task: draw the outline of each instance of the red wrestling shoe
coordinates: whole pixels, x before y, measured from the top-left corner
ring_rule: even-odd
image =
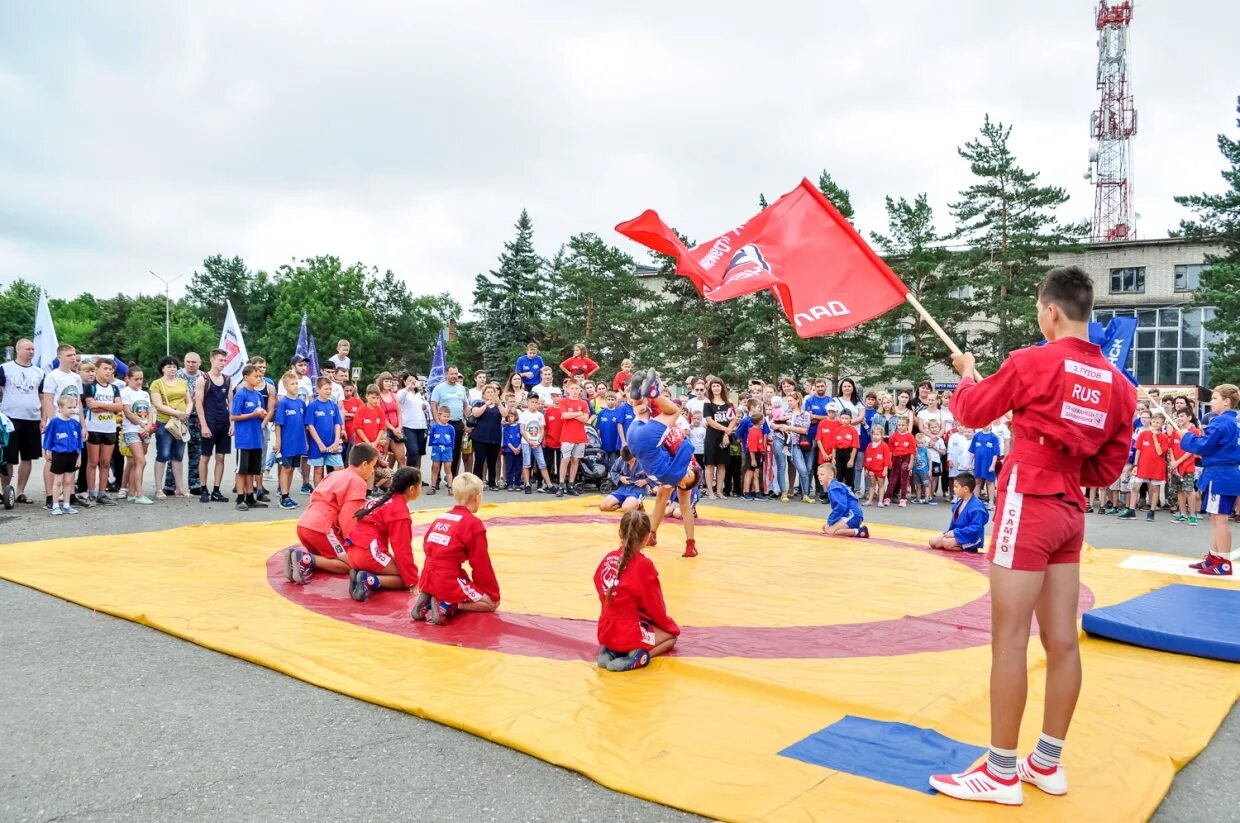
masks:
[[[1197,570],[1199,574],[1214,576],[1228,576],[1232,575],[1232,563],[1228,558],[1216,555],[1212,555],[1212,562],[1208,565]]]
[[[695,540],[689,539],[691,540],[686,540],[685,549],[681,557],[690,558],[698,556],[698,552],[695,544]]]

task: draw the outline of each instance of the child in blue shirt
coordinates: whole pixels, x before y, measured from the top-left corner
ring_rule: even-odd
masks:
[[[263,443],[262,430],[266,407],[264,396],[258,390],[264,381],[259,367],[248,363],[242,370],[242,384],[234,394],[231,410],[235,443],[238,454],[236,510],[246,511],[252,508],[267,508],[267,504],[257,500],[255,496],[256,481],[261,476]]]
[[[70,503],[75,489],[76,477],[84,442],[78,411],[78,397],[71,394],[62,394],[56,399],[57,415],[49,420],[43,435],[42,445],[45,459],[48,463],[53,482],[51,492],[51,515],[74,514],[79,513]]]
[[[952,506],[952,513],[949,530],[929,539],[929,547],[935,549],[976,553],[984,546],[985,527],[989,519],[989,513],[986,506],[974,495],[977,483],[976,478],[970,472],[962,472],[953,479],[953,492],[956,499]]]
[[[912,471],[912,484],[914,497],[919,503],[926,504],[932,502],[934,496],[931,489],[931,477],[928,438],[925,434],[917,434],[917,449],[915,453]]]
[[[863,511],[858,500],[851,489],[834,478],[836,474],[834,464],[827,462],[819,465],[817,471],[818,479],[826,492],[831,510],[823,527],[824,534],[834,537],[847,537],[870,538],[869,528],[863,524]]]
[[[510,491],[519,491],[523,487],[522,480],[522,438],[516,410],[508,412],[502,432],[503,453],[506,483],[506,489]]]
[[[432,482],[428,494],[437,493],[441,471],[450,488],[453,480],[452,471],[452,458],[455,441],[455,429],[449,424],[449,410],[447,404],[440,404],[436,416],[436,422],[430,426],[428,434],[428,443],[432,464]]]
[[[612,465],[618,457],[621,449],[621,440],[619,428],[620,418],[620,411],[617,407],[617,400],[614,392],[606,392],[604,399],[605,407],[597,412],[595,425],[600,441],[600,446],[604,452],[607,465]]]
[[[286,509],[296,508],[298,504],[289,496],[294,471],[300,464],[301,459],[309,453],[306,429],[306,405],[298,395],[298,376],[291,371],[284,374],[281,380],[285,395],[278,402],[274,416],[275,440],[273,453],[279,455],[279,468],[278,473],[280,500],[280,507]]]
[[[620,454],[611,464],[609,476],[614,489],[600,500],[599,509],[606,512],[619,510],[625,512],[644,507],[644,501],[649,494],[650,482],[646,473],[628,448],[623,446]]]
[[[621,395],[618,399],[616,410],[616,422],[618,439],[621,447],[628,447],[627,432],[630,425],[636,418],[636,414],[634,408],[627,398],[627,395]]]
[[[526,355],[517,358],[515,371],[521,375],[524,386],[528,392],[540,383],[541,372],[545,364],[539,353],[539,347],[532,342],[527,345]]]
[[[991,425],[987,425],[974,435],[968,450],[974,455],[973,462],[973,474],[976,480],[982,482],[986,499],[995,500],[995,486],[997,462],[1001,451],[1001,445],[997,435],[993,434]]]
[[[333,380],[321,376],[316,382],[317,396],[307,404],[305,415],[308,444],[308,461],[313,470],[313,482],[316,486],[328,471],[343,467],[343,416],[340,405],[332,396]]]

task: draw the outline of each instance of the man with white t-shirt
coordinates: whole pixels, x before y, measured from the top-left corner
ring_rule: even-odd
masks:
[[[85,424],[84,408],[81,402],[83,390],[82,380],[78,372],[79,356],[74,346],[62,343],[57,350],[58,366],[45,376],[42,385],[40,397],[41,405],[41,432],[57,414],[57,400],[63,396],[74,396],[78,401],[76,416],[84,432]],[[45,494],[45,509],[50,511],[52,507],[52,496],[46,493],[52,490],[52,478],[50,462],[45,461],[43,471]]]
[[[530,390],[532,394],[539,397],[544,407],[548,406],[551,402],[552,392],[560,393],[559,389],[553,385],[554,375],[554,370],[550,367],[543,367],[540,373],[540,384],[535,386]]]
[[[33,364],[35,348],[31,340],[23,338],[17,341],[15,348],[16,359],[0,365],[0,411],[10,419],[14,427],[5,451],[6,465],[17,467],[15,488],[18,502],[34,503],[24,494],[30,473],[32,461],[42,458],[40,387],[45,372]]]
[[[690,396],[686,403],[686,408],[688,409],[690,418],[695,413],[699,415],[703,414],[704,407],[706,400],[706,384],[704,380],[690,378],[692,381]]]

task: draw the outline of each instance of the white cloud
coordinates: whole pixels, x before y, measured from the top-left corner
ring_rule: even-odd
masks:
[[[210,253],[241,254],[252,267],[272,269],[292,258],[328,253],[394,270],[421,293],[448,288],[468,305],[474,273],[491,267],[521,208],[531,210],[541,251],[548,255],[573,232],[590,230],[631,249],[610,227],[650,206],[693,237],[707,237],[753,212],[759,191],[771,199],[825,167],[851,191],[862,229],[883,229],[883,197],[928,192],[946,229],[946,204],[970,181],[954,148],[974,135],[984,113],[1015,126],[1013,144],[1021,163],[1074,196],[1063,217],[1077,220],[1092,214],[1092,190],[1085,180],[1088,114],[1095,103],[1093,5],[1082,0],[1029,5],[962,2],[947,5],[895,0],[852,7],[820,3],[635,3],[605,7],[557,2],[423,4],[292,2],[80,6],[73,16],[31,4],[8,10],[0,44],[0,280],[28,277],[59,293],[155,290],[148,268],[168,276],[191,271]],[[1135,142],[1135,200],[1143,235],[1160,237],[1183,216],[1172,195],[1220,188],[1216,133],[1233,132],[1240,59],[1221,33],[1240,29],[1240,10],[1232,3],[1139,4],[1131,48],[1140,130]]]

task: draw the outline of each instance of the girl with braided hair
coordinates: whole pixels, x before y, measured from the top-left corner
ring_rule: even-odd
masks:
[[[392,476],[390,484],[382,496],[372,500],[355,512],[354,517],[357,522],[345,542],[350,581],[349,592],[354,601],[365,601],[372,592],[382,588],[407,590],[416,587],[419,574],[412,550],[412,526],[408,503],[417,499],[421,491],[421,474],[416,467],[399,468]]]
[[[597,634],[600,645],[598,667],[617,672],[646,667],[652,657],[668,653],[675,645],[681,629],[667,613],[657,571],[652,561],[642,553],[651,533],[650,519],[642,510],[625,512],[620,522],[619,533],[622,545],[605,556],[594,575],[594,584],[602,605]]]

